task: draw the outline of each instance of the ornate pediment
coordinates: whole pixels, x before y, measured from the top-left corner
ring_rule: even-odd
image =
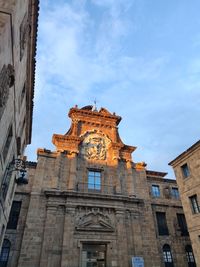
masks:
[[[114,228],[109,217],[99,212],[95,213],[96,212],[91,212],[79,218],[75,228],[80,231],[92,231],[109,232],[113,232],[114,230]]]

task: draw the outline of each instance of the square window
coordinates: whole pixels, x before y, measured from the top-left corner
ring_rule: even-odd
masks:
[[[185,164],[181,166],[181,168],[184,178],[187,178],[190,174],[189,168],[186,162]]]
[[[158,185],[152,185],[152,195],[155,197],[160,197],[160,189]]]
[[[88,173],[88,188],[89,190],[93,190],[100,191],[101,189],[101,171],[89,170]]]

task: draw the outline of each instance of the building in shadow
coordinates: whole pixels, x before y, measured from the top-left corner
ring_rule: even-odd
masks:
[[[11,206],[16,186],[16,182],[19,183],[23,182],[24,168],[23,154],[26,145],[31,143],[32,121],[34,86],[35,68],[36,39],[37,33],[38,5],[38,0],[1,0],[0,3],[0,249],[2,243],[8,220]]]
[[[6,233],[5,255],[7,267],[44,267],[49,266],[54,267],[114,267],[147,266],[155,267],[168,266],[186,267],[195,265],[186,223],[180,199],[176,181],[164,178],[166,173],[148,170],[145,163],[137,163],[132,158],[132,154],[137,147],[124,144],[119,135],[118,126],[122,117],[112,114],[104,108],[98,110],[90,105],[79,109],[77,106],[69,110],[71,126],[66,134],[54,134],[52,140],[56,150],[38,149],[38,162],[27,162],[29,183],[17,188]]]
[[[200,141],[198,141],[185,151],[174,159],[174,160],[169,163],[173,168],[176,176],[177,182],[179,188],[181,200],[183,205],[183,209],[185,214],[193,249],[197,265],[198,267],[200,264]]]

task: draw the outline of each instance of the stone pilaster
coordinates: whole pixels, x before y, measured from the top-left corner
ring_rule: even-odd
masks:
[[[61,267],[77,267],[78,265],[78,259],[75,257],[74,256],[73,249],[74,251],[74,224],[75,208],[71,206],[66,206],[65,217],[64,226],[63,241],[62,252]]]
[[[117,221],[116,225],[117,235],[117,240],[118,258],[118,266],[116,267],[126,267],[130,266],[128,264],[127,258],[128,260],[127,249],[127,240],[125,228],[125,215],[123,210],[122,209],[118,209],[117,211],[116,209],[116,219]]]
[[[31,267],[40,266],[40,255],[42,247],[45,216],[45,198],[40,195],[37,193],[32,193],[31,196],[29,207],[26,219],[26,224],[23,235],[23,238],[20,249],[20,253],[17,266],[24,267]]]
[[[77,181],[76,182],[77,178],[76,180],[77,176],[77,155],[74,151],[71,155],[70,160],[70,171],[69,175],[68,188],[70,190],[75,190],[76,183]]]
[[[44,233],[42,250],[41,254],[40,267],[53,267],[51,263],[52,261],[52,254],[53,246],[55,238],[56,217],[56,213],[57,209],[56,205],[48,205],[47,208],[46,215],[45,228]]]
[[[127,179],[126,180],[127,185],[127,189],[129,196],[134,197],[135,195],[135,180],[133,176],[132,167],[132,163],[131,161],[127,161],[126,164]]]
[[[141,226],[141,221],[140,214],[137,212],[131,211],[131,215],[130,213],[131,218],[132,230],[132,235],[134,246],[134,255],[132,256],[142,256],[143,246]]]

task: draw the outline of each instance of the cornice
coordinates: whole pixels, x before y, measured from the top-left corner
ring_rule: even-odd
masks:
[[[121,117],[114,114],[112,114],[107,111],[105,111],[106,109],[101,108],[100,111],[95,111],[83,109],[79,109],[76,107],[72,108],[71,108],[68,114],[69,117],[73,119],[74,118],[78,118],[82,121],[83,119],[86,123],[86,121],[90,121],[91,118],[100,118],[107,119],[107,124],[109,124],[109,120],[111,124],[111,122],[115,122],[117,126],[121,120]],[[97,121],[96,123],[99,125],[99,124]],[[103,109],[103,113],[102,111]],[[104,126],[104,123],[103,124]]]
[[[155,176],[153,177],[157,176],[159,179],[159,177],[163,177],[167,175],[167,173],[165,172],[161,172],[149,170],[146,170],[147,177],[148,176]]]
[[[27,128],[27,143],[30,144],[31,142],[32,128],[33,112],[33,108],[34,102],[33,104],[34,94],[35,81],[36,61],[37,40],[38,29],[38,25],[39,7],[39,0],[31,0],[29,6],[29,11],[31,26],[31,30],[30,37],[28,45],[28,52],[27,73],[27,81],[29,89],[29,93],[30,97],[27,99],[29,100],[27,104],[27,112],[28,116],[27,123],[28,127]]]
[[[69,191],[51,190],[48,189],[43,191],[46,196],[51,197],[60,197],[64,198],[69,197],[75,197],[77,200],[77,197],[88,199],[93,199],[97,200],[98,199],[102,199],[112,201],[118,201],[123,202],[140,204],[144,205],[144,200],[136,197],[132,197],[121,195],[106,195],[95,193],[86,193],[73,191]]]
[[[59,155],[59,152],[52,151],[44,148],[38,148],[37,151],[37,155],[40,156],[48,157],[55,158]]]
[[[182,153],[175,158],[175,159],[168,163],[168,165],[173,166],[174,166],[178,165],[180,161],[184,160],[184,159],[189,157],[191,153],[192,153],[196,150],[200,148],[200,140],[197,141],[197,142],[192,145],[192,146],[187,149]]]

